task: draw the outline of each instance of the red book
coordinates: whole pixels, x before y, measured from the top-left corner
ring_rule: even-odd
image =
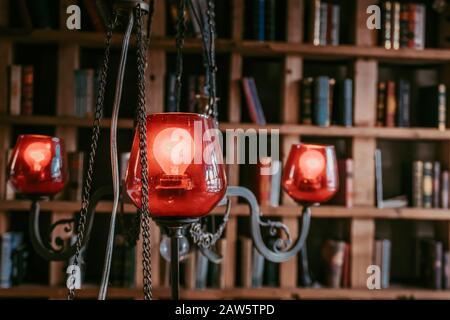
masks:
[[[386,127],[395,127],[395,119],[397,107],[396,96],[396,85],[394,81],[389,81],[387,82],[386,95]]]
[[[34,66],[22,66],[22,88],[21,111],[21,115],[33,115],[33,100],[34,94],[33,96],[34,86]]]
[[[350,286],[350,245],[349,243],[345,243],[343,264],[341,288],[349,288]]]
[[[271,194],[271,187],[272,177],[269,173],[270,173],[271,163],[271,157],[262,157],[259,162],[257,168],[258,168],[257,175],[257,197],[258,201],[261,206],[270,206]]]
[[[105,27],[103,23],[102,19],[97,10],[97,6],[93,0],[84,0],[83,3],[86,10],[91,20],[92,24],[94,27],[95,31],[100,32],[105,32]]]

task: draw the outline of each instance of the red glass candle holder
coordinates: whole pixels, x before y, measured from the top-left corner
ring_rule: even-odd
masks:
[[[63,140],[59,138],[41,135],[20,135],[17,140],[11,156],[8,168],[9,180],[13,187],[21,194],[39,196],[51,196],[60,192],[64,187],[67,180],[66,157]]]
[[[296,201],[303,204],[311,204],[324,202],[332,198],[338,190],[338,178],[337,163],[334,148],[333,146],[328,146],[304,144],[294,144],[291,148],[284,170],[282,180],[283,189]]]
[[[222,154],[218,138],[214,129],[212,119],[204,115],[189,113],[160,113],[147,116],[147,154],[148,158],[149,206],[150,214],[154,217],[196,218],[208,214],[223,197],[225,193],[227,184]],[[125,180],[127,194],[137,207],[141,207],[141,167],[139,157],[139,135],[136,131],[131,152]]]

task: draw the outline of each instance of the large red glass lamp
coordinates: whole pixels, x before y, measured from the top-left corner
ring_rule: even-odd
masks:
[[[208,214],[224,196],[227,185],[221,150],[211,118],[200,114],[186,113],[161,113],[147,116],[147,142],[148,176],[149,185],[148,194],[150,216],[160,220],[176,221],[178,219],[195,219]],[[142,187],[141,170],[139,151],[139,133],[135,134],[125,181],[127,194],[137,207],[141,208],[141,191]]]
[[[171,268],[172,294],[173,298],[178,299],[179,267],[179,242],[183,235],[183,229],[196,221],[201,217],[209,214],[225,195],[227,184],[221,149],[212,118],[201,114],[185,113],[162,113],[146,116],[147,140],[148,190],[149,214],[158,224],[168,230],[168,234],[171,240]],[[140,134],[136,131],[131,152],[125,180],[126,190],[129,197],[139,209],[142,204],[142,171],[140,155]]]

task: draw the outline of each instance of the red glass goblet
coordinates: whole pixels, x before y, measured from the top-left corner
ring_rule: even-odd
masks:
[[[8,167],[9,180],[16,191],[22,194],[38,197],[47,196],[52,196],[60,192],[64,187],[67,180],[66,157],[63,140],[59,138],[41,135],[20,135],[17,140]]]
[[[292,145],[284,170],[282,181],[283,189],[296,201],[304,205],[308,205],[320,203],[327,201],[333,197],[338,189],[338,178],[337,163],[334,148],[333,146],[328,146],[305,144],[301,144]]]
[[[224,196],[227,185],[221,150],[218,137],[213,125],[212,119],[204,115],[191,113],[160,113],[147,116],[147,144],[149,195],[149,209],[151,216],[161,218],[169,217],[180,218],[197,218],[208,214]],[[131,152],[125,180],[127,194],[137,207],[141,207],[141,169],[139,151],[139,135],[136,131]]]

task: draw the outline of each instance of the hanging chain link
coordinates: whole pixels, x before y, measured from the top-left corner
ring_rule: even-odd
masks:
[[[215,27],[215,9],[213,0],[209,0],[208,2],[206,15],[209,34],[209,48],[205,51],[207,51],[208,66],[209,70],[207,70],[210,83],[209,84],[209,103],[207,109],[205,113],[213,117],[216,125],[218,125],[218,112],[216,94],[216,76],[217,68],[215,60],[215,38],[216,34]]]
[[[112,34],[114,29],[117,24],[117,15],[114,14],[108,28],[106,40],[106,46],[104,54],[104,58],[102,68],[100,74],[100,78],[98,94],[96,103],[95,116],[93,124],[87,173],[83,188],[82,203],[77,230],[77,234],[78,236],[75,245],[76,249],[73,260],[73,265],[78,267],[81,249],[85,234],[87,211],[89,204],[92,185],[94,166],[100,132],[100,123],[103,112],[104,100],[107,78]],[[69,290],[67,300],[73,300],[75,296],[75,280],[76,268],[72,268],[72,274],[69,276],[71,283]]]
[[[151,257],[151,240],[149,206],[149,202],[148,193],[149,189],[148,184],[148,169],[147,146],[146,110],[145,87],[145,70],[147,63],[147,51],[148,39],[144,39],[142,27],[143,21],[143,13],[139,6],[136,10],[137,30],[137,56],[138,78],[138,103],[137,118],[139,134],[139,153],[141,169],[141,179],[142,183],[141,196],[141,209],[140,209],[143,240],[143,282],[144,300],[152,300]],[[152,18],[150,17],[148,22],[151,23]],[[153,10],[150,11],[151,15]]]
[[[186,30],[186,21],[185,17],[186,5],[186,0],[179,0],[178,5],[178,17],[176,31],[176,50],[177,54],[176,63],[176,111],[180,113],[181,93],[182,85],[183,63],[183,56],[182,51],[184,43],[185,36]]]

